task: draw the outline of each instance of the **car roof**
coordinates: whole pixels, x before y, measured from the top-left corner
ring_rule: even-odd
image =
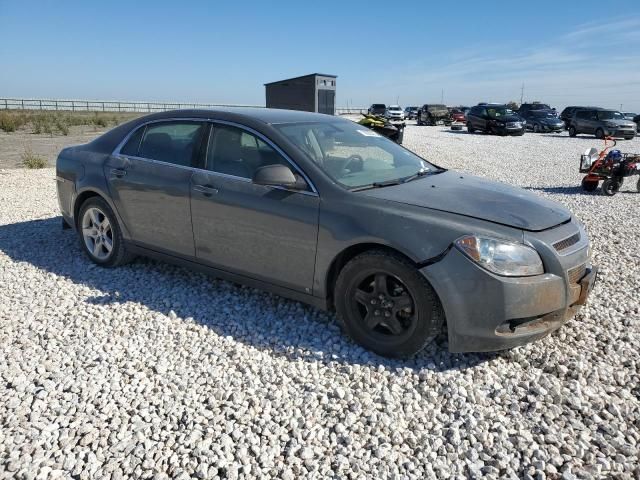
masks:
[[[216,120],[234,122],[251,127],[260,128],[259,124],[272,125],[294,123],[304,123],[308,122],[321,123],[350,122],[337,116],[301,111],[263,108],[255,107],[216,107],[214,108],[173,110],[155,113],[136,118],[118,126],[90,142],[94,151],[112,152],[115,148],[129,132],[141,125],[149,122],[183,118],[188,119]]]
[[[216,108],[174,110],[163,112],[153,119],[181,117],[204,118],[218,119],[223,118],[229,120],[234,117],[239,121],[246,120],[256,120],[268,124],[294,123],[305,122],[324,122],[335,121],[337,117],[330,115],[311,112],[292,110],[252,107],[214,107]]]

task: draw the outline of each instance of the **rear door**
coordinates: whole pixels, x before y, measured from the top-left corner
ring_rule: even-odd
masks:
[[[190,200],[191,179],[204,129],[203,122],[184,120],[154,122],[139,128],[128,140],[122,148],[111,156],[105,164],[105,175],[108,180],[109,189],[117,210],[136,244],[159,251],[193,257],[195,253],[191,223]]]
[[[265,165],[281,163],[300,173],[278,149],[260,134],[240,126],[217,123],[211,128],[204,168],[193,175],[191,189],[191,206],[197,258],[211,266],[306,293],[312,293],[318,227],[319,197],[312,187],[302,191],[257,185],[251,180],[255,171]]]

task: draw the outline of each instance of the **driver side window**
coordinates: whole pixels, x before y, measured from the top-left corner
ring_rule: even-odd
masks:
[[[214,124],[211,129],[206,156],[206,169],[218,173],[246,179],[252,179],[255,173],[259,168],[269,165],[280,164],[290,168],[297,178],[299,174],[296,169],[276,150],[257,136],[240,128],[228,125]]]

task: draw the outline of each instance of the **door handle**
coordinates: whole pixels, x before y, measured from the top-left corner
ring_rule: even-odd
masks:
[[[117,168],[113,168],[112,170],[111,168],[111,174],[116,177],[121,178],[126,175],[126,170]]]
[[[218,189],[215,188],[208,185],[194,185],[193,190],[204,194],[205,196],[209,197],[213,195],[218,193]]]

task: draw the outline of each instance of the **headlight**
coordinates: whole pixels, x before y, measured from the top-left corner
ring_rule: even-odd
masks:
[[[499,275],[508,276],[530,276],[544,274],[544,269],[540,256],[533,248],[520,244],[489,238],[470,235],[459,238],[455,242],[456,247],[461,250],[464,254],[484,268]]]

